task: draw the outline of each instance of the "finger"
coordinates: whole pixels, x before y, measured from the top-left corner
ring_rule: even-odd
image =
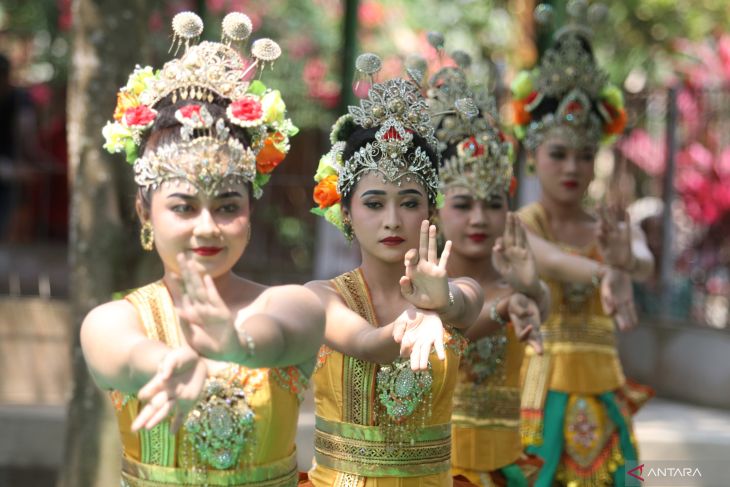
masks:
[[[446,357],[445,352],[444,333],[442,328],[440,335],[434,344],[434,347],[438,358],[443,361]]]
[[[419,245],[418,254],[419,258],[427,258],[428,254],[429,230],[429,224],[428,220],[423,220],[421,224]]]
[[[421,349],[420,361],[419,365],[421,370],[427,370],[428,366],[429,358],[433,347],[433,343],[427,340],[422,346]]]
[[[533,338],[528,342],[531,347],[532,347],[536,354],[541,355],[543,354],[543,347],[542,342],[540,338]]]
[[[515,230],[515,238],[516,246],[520,248],[526,248],[528,247],[526,234],[524,228],[521,223],[517,215],[513,215]]]
[[[165,383],[168,378],[163,376],[159,371],[152,379],[139,390],[137,395],[139,399],[143,401],[150,400],[165,389]]]
[[[151,416],[145,424],[144,427],[149,430],[153,428],[158,424],[165,420],[169,415],[175,403],[174,399],[170,399]]]
[[[395,342],[401,344],[406,330],[405,324],[402,319],[394,323],[393,330],[393,338]]]
[[[413,272],[414,267],[418,264],[418,251],[415,249],[409,249],[406,253],[404,259],[405,272],[407,277],[411,277]]]
[[[452,246],[452,242],[449,240],[446,242],[440,258],[439,264],[438,264],[440,268],[445,269],[446,269],[447,264],[450,256]]]
[[[431,225],[429,228],[428,253],[428,262],[435,264],[438,262],[437,249],[437,230],[435,225]]]
[[[206,288],[203,281],[203,277],[195,262],[191,260],[188,263],[188,270],[192,287],[192,293],[193,300],[202,303],[208,303]]]
[[[514,245],[514,238],[513,240],[514,234],[512,228],[512,219],[511,217],[512,213],[508,213],[506,218],[505,227],[503,235],[503,242],[505,248],[509,248]]]
[[[227,306],[221,297],[214,282],[212,277],[207,273],[203,278],[204,286],[205,284],[206,291],[210,304],[217,307],[227,307]]]
[[[404,296],[408,296],[412,295],[414,291],[414,286],[413,288],[412,281],[407,276],[402,276],[399,281],[401,293]]]
[[[182,408],[178,407],[175,413],[171,422],[171,430],[173,435],[176,434],[179,429],[184,423],[184,422],[187,417],[187,410],[183,410]]]
[[[170,401],[169,400],[166,391],[162,391],[151,399],[138,414],[132,424],[132,430],[136,432],[137,431],[144,427],[160,408]]]

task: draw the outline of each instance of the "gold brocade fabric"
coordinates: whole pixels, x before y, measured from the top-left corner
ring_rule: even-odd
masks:
[[[315,405],[318,422],[327,426],[330,431],[321,430],[318,434],[322,443],[318,455],[328,454],[326,460],[332,463],[332,453],[335,448],[341,453],[342,465],[351,467],[355,464],[363,464],[363,455],[387,455],[387,449],[403,447],[405,451],[399,453],[405,459],[400,463],[394,459],[395,455],[386,458],[388,465],[375,475],[366,474],[367,467],[359,467],[359,471],[329,468],[317,462],[309,472],[309,478],[315,487],[335,486],[362,487],[367,483],[367,487],[451,487],[453,481],[449,469],[448,460],[450,447],[449,426],[452,409],[452,396],[456,384],[460,353],[452,346],[447,347],[446,360],[441,361],[433,353],[430,358],[432,366],[431,415],[421,415],[425,423],[419,434],[425,437],[430,435],[430,440],[415,440],[413,444],[394,445],[380,449],[380,429],[378,425],[376,402],[376,375],[379,368],[377,364],[365,362],[324,347],[320,353],[316,370],[312,378],[315,394]],[[373,326],[377,324],[369,292],[359,269],[339,276],[332,282],[349,307],[369,321]],[[437,472],[423,475],[412,473],[414,469],[423,470],[423,461],[438,461]],[[367,439],[360,451],[353,450],[354,438]],[[423,460],[407,460],[406,456],[419,458]],[[332,435],[335,430],[349,433]],[[386,476],[382,472],[392,472]],[[348,459],[347,452],[353,455]]]
[[[587,286],[571,286],[547,279],[552,299],[552,311],[547,320],[541,325],[546,359],[538,359],[530,349],[526,350],[527,357],[523,365],[523,378],[525,389],[532,386],[527,379],[531,361],[537,359],[543,364],[543,373],[547,375],[547,389],[570,393],[596,394],[615,390],[623,386],[625,382],[616,347],[615,329],[612,319],[603,312],[598,290]],[[560,243],[551,234],[546,213],[538,202],[519,210],[520,219],[537,235],[560,246],[568,252],[599,260],[597,248],[576,249]]]
[[[454,397],[454,409],[452,415],[452,465],[455,469],[454,474],[470,471],[488,472],[515,462],[523,454],[519,430],[520,406],[519,374],[525,348],[517,339],[511,326],[501,333],[478,341],[469,346],[460,366],[458,382]],[[489,343],[501,339],[505,340],[504,360],[495,365],[495,347],[479,347],[482,341]],[[479,371],[486,369],[491,372],[484,377],[480,376]]]
[[[201,462],[189,432],[183,426],[175,436],[170,433],[169,420],[148,431],[132,432],[131,425],[141,405],[135,397],[123,395],[115,391],[110,394],[115,407],[123,448],[123,485],[138,487],[150,487],[182,485],[239,486],[291,486],[297,483],[295,449],[295,442],[299,405],[298,395],[306,380],[296,367],[277,369],[248,369],[231,363],[215,376],[232,386],[241,387],[246,393],[246,400],[255,417],[252,436],[246,439],[247,445],[232,468],[216,469]],[[136,290],[125,298],[136,307],[149,338],[162,341],[173,347],[180,345],[182,340],[178,321],[170,295],[161,280]]]

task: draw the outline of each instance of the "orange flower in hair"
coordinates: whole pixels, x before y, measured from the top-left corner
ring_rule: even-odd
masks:
[[[338,175],[329,175],[321,180],[314,188],[313,197],[314,201],[318,204],[320,209],[324,209],[333,205],[340,201],[341,197],[337,190]]]
[[[603,105],[612,117],[610,122],[606,123],[603,130],[606,135],[618,135],[622,133],[627,123],[627,116],[626,111],[622,108],[618,109],[604,102]]]
[[[276,144],[280,142],[281,133],[278,138],[275,134],[265,139],[263,148],[259,152],[256,157],[256,164],[258,172],[262,174],[267,174],[272,172],[285,158],[286,154],[279,149]]]
[[[121,121],[125,113],[128,109],[133,108],[140,105],[139,97],[133,93],[128,92],[124,91],[120,91],[117,95],[117,104],[113,116],[114,120]]]
[[[518,125],[524,125],[530,122],[531,118],[530,113],[526,109],[527,104],[526,100],[513,100],[511,104],[512,108],[513,118],[513,122]]]

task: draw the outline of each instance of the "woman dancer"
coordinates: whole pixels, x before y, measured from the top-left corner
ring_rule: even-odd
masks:
[[[110,152],[126,151],[128,161],[133,162],[138,189],[137,208],[142,224],[141,243],[146,250],[156,250],[163,262],[164,274],[160,280],[137,289],[122,300],[102,304],[88,313],[81,330],[82,347],[93,377],[101,388],[112,391],[123,446],[122,486],[147,487],[182,485],[238,486],[251,485],[283,486],[297,484],[295,439],[300,394],[311,372],[324,329],[324,314],[318,298],[302,286],[267,287],[235,275],[231,269],[245,252],[250,234],[251,196],[258,197],[272,170],[288,152],[288,135],[295,133],[278,91],[269,90],[260,82],[244,81],[246,70],[275,59],[281,53],[277,44],[264,38],[252,44],[253,58],[248,63],[228,44],[246,39],[251,29],[250,19],[241,13],[230,14],[223,22],[224,43],[206,42],[188,47],[202,32],[202,21],[193,13],[181,13],[172,21],[177,41],[186,45],[184,55],[165,64],[161,71],[137,67],[119,94],[115,120],[103,129]]]
[[[539,455],[545,462],[535,485],[547,486],[556,481],[571,485],[607,485],[623,483],[626,462],[637,460],[635,441],[632,435],[630,414],[648,397],[645,389],[628,386],[617,355],[613,321],[603,312],[595,285],[576,284],[568,277],[555,274],[549,280],[554,309],[542,328],[545,352],[541,357],[528,351],[523,370],[523,434],[528,450]],[[583,31],[571,28],[560,31],[553,46],[545,53],[539,70],[519,75],[513,85],[514,103],[517,124],[516,132],[533,158],[542,190],[541,201],[520,210],[520,219],[537,235],[560,246],[568,252],[599,260],[602,253],[637,279],[650,274],[654,262],[639,232],[607,215],[597,218],[583,207],[584,196],[594,174],[594,158],[602,138],[621,132],[625,119],[620,91],[607,83],[606,76],[595,63],[588,38]],[[620,256],[606,250],[615,234],[629,243],[615,247],[629,249]]]
[[[317,171],[315,195],[319,213],[342,229],[345,235],[358,240],[362,257],[361,267],[329,281],[312,282],[308,285],[324,302],[327,318],[325,340],[313,378],[316,408],[315,463],[308,476],[315,486],[368,485],[392,486],[452,485],[449,462],[451,406],[462,342],[458,330],[474,322],[482,305],[482,291],[472,279],[447,280],[446,268],[450,246],[448,242],[439,261],[436,254],[436,229],[426,221],[434,212],[438,187],[438,156],[425,100],[414,83],[399,78],[373,85],[359,107],[354,107],[332,127],[333,150],[323,158]],[[377,72],[381,60],[369,53],[358,58],[357,67],[369,76]],[[401,337],[402,347],[412,346],[411,361],[398,360],[399,346],[393,335]],[[406,325],[401,324],[404,318],[412,321]]]

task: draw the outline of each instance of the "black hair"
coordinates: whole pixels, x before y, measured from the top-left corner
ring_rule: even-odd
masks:
[[[8,78],[10,74],[10,69],[11,67],[9,59],[4,55],[0,53],[0,78]]]
[[[352,133],[347,140],[343,153],[342,160],[345,161],[349,160],[359,149],[376,140],[375,135],[380,127],[375,127],[366,129],[358,126]],[[438,175],[439,163],[439,159],[438,155],[423,137],[413,132],[413,145],[407,150],[408,155],[415,153],[417,147],[419,147],[425,152],[431,162],[432,166]],[[354,185],[347,194],[342,196],[341,203],[344,208],[349,209],[354,191]]]

